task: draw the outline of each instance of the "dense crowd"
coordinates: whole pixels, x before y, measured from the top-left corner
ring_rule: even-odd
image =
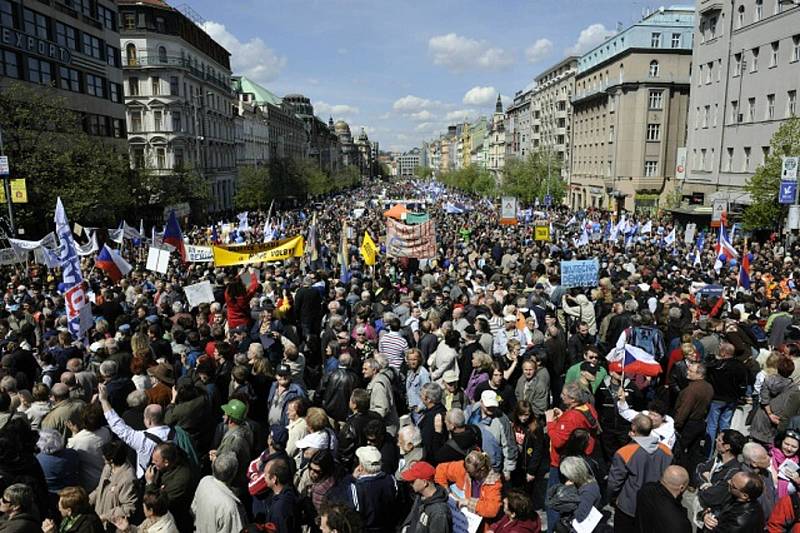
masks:
[[[68,330],[58,271],[31,264],[0,271],[5,290],[0,308],[0,532],[337,532],[553,532],[800,532],[800,297],[795,249],[773,238],[759,244],[729,230],[738,257],[722,260],[713,229],[697,242],[671,219],[629,215],[618,236],[610,212],[533,208],[516,225],[500,226],[495,205],[429,184],[370,185],[299,209],[250,214],[245,224],[187,229],[186,242],[205,246],[213,239],[249,243],[314,233],[306,257],[222,270],[207,263],[185,263],[174,253],[167,275],[149,271],[129,241],[122,250],[136,268],[116,284],[87,257],[82,264],[94,322],[85,339],[75,339]],[[387,257],[384,242],[376,265],[366,266],[358,250],[365,230],[379,243],[385,232],[384,203],[393,198],[414,198],[436,224],[437,253],[427,259]],[[561,261],[597,258],[599,277],[593,286],[567,288],[561,284]],[[215,301],[189,308],[183,288],[203,280],[212,282]],[[536,220],[549,226],[550,240],[536,241],[533,234]],[[741,285],[740,264],[746,253],[750,264],[749,288]]]

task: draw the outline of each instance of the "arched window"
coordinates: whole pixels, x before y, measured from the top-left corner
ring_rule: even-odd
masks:
[[[650,62],[649,69],[649,76],[654,78],[659,76],[659,65],[658,61],[654,60]]]
[[[165,47],[163,46],[159,46],[158,51],[158,55],[159,63],[164,64],[168,63],[167,62],[167,52]]]
[[[745,24],[745,9],[744,5],[740,5],[738,9],[737,28],[742,28]]]
[[[620,84],[623,83],[624,77],[624,64],[620,64],[619,69],[619,82]]]
[[[127,65],[132,66],[137,65],[137,54],[136,47],[133,43],[129,43],[126,47],[126,51]]]

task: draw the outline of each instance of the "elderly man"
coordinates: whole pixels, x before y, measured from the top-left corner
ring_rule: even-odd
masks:
[[[771,458],[766,449],[760,444],[753,442],[747,442],[743,448],[742,453],[744,469],[758,475],[761,478],[764,485],[764,490],[759,498],[759,502],[763,511],[765,517],[770,517],[771,513],[777,502],[777,494],[770,467],[771,463]]]
[[[119,376],[119,366],[117,362],[112,360],[107,360],[102,362],[99,369],[100,378],[105,386],[110,404],[116,412],[120,413],[124,411],[126,407],[126,400],[129,393],[134,391],[135,387],[132,381],[128,378]]]
[[[400,477],[403,472],[412,466],[416,462],[423,460],[424,456],[423,441],[423,436],[419,429],[413,425],[406,425],[399,430],[397,439],[400,453],[401,456],[396,474],[396,477]]]
[[[397,435],[399,421],[392,388],[393,372],[385,363],[382,357],[377,356],[364,361],[362,370],[364,379],[368,382],[367,390],[370,394],[370,410],[381,416],[384,422],[387,432],[393,436]]]
[[[516,316],[512,314],[508,314],[503,317],[504,328],[499,330],[494,336],[492,351],[494,358],[503,358],[508,352],[508,341],[512,339],[518,340],[521,346],[526,346],[527,340],[523,332],[517,328],[516,324],[517,320]]]
[[[419,426],[422,436],[425,460],[431,463],[435,464],[435,452],[447,441],[447,434],[445,423],[446,410],[442,402],[443,392],[442,387],[436,383],[427,383],[422,387],[421,396],[421,400],[423,405],[417,425]]]
[[[395,508],[397,493],[397,485],[394,477],[383,472],[380,451],[373,446],[367,446],[356,449],[358,464],[353,473],[355,480],[351,491],[352,505],[362,517],[363,527],[362,531],[366,533],[379,533],[393,530],[395,523]]]
[[[195,533],[240,533],[247,522],[246,514],[243,505],[232,489],[232,484],[239,469],[236,457],[233,453],[224,453],[217,456],[212,465],[212,475],[203,477],[199,483],[190,508],[195,517]]]
[[[67,422],[80,414],[86,405],[82,400],[71,398],[68,386],[61,383],[56,383],[51,390],[52,408],[48,414],[42,419],[41,426],[42,429],[56,429],[65,439],[72,434],[67,427]]]
[[[692,527],[687,514],[687,509],[681,504],[681,497],[688,487],[689,479],[688,473],[683,467],[674,465],[666,468],[659,481],[646,483],[636,496],[636,505],[635,526],[637,532],[670,533],[692,533]]]
[[[741,471],[734,474],[727,485],[728,495],[725,506],[710,509],[706,509],[703,519],[706,531],[741,533],[748,532],[758,532],[763,530],[765,519],[758,499],[763,490],[763,481],[757,474]]]

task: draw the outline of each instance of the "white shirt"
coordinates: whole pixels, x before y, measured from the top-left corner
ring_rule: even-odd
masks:
[[[113,433],[134,450],[137,454],[137,464],[136,466],[137,478],[142,478],[147,467],[150,463],[153,451],[157,445],[157,442],[146,437],[144,433],[148,433],[157,437],[162,441],[166,441],[171,427],[164,425],[155,427],[142,431],[135,430],[126,424],[113,409],[104,413],[109,426]]]
[[[657,435],[660,442],[664,443],[672,450],[676,441],[676,434],[674,424],[674,420],[666,414],[662,423],[658,428],[654,427],[651,433]],[[628,406],[627,402],[623,401],[618,401],[618,408],[620,415],[628,421],[632,421],[636,415],[640,414],[636,411]],[[645,410],[640,413],[648,416],[650,411]]]

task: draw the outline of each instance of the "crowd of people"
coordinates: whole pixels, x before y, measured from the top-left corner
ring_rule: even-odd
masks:
[[[516,225],[502,226],[491,202],[450,192],[435,183],[372,184],[270,217],[255,212],[240,226],[195,227],[185,233],[187,243],[206,245],[213,239],[251,243],[312,233],[316,247],[302,258],[223,269],[208,263],[186,263],[175,253],[166,275],[151,271],[126,248],[135,270],[116,283],[84,257],[85,288],[92,301],[93,326],[81,340],[70,335],[57,271],[33,264],[0,270],[5,289],[0,308],[0,532],[232,532],[248,531],[348,533],[554,532],[800,532],[800,298],[795,249],[774,238],[761,243],[732,234],[731,246],[750,260],[749,288],[743,286],[736,258],[721,261],[714,230],[698,242],[668,217],[627,216],[641,231],[613,232],[610,212],[537,208]],[[435,223],[437,248],[433,258],[395,258],[386,255],[384,203],[393,198],[415,199]],[[599,270],[596,283],[582,287],[562,286],[561,262],[596,258]],[[213,285],[214,301],[190,307],[183,288],[206,279]],[[381,245],[376,265],[367,266],[358,251],[365,230]],[[549,226],[549,241],[535,240],[536,219]]]

